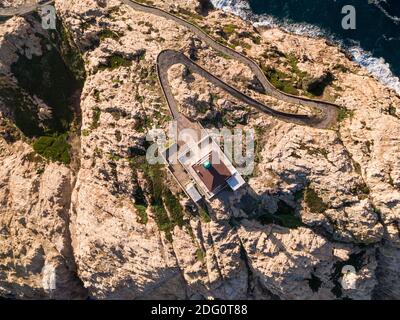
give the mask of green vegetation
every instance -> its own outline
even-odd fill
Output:
[[[137,210],[138,216],[137,222],[143,224],[147,224],[148,220],[147,211],[147,207],[143,205],[136,204],[134,205]]]
[[[274,218],[278,220],[277,221],[276,223],[282,226],[287,228],[294,229],[299,227],[304,226],[304,225],[300,217],[294,215],[286,214],[279,214],[274,216]]]
[[[286,57],[287,61],[291,68],[292,75],[286,73],[270,66],[266,66],[265,64],[261,64],[261,67],[271,84],[279,90],[292,95],[299,95],[299,92],[297,88],[298,78],[301,80],[307,76],[307,73],[301,72],[297,66],[298,60],[294,55],[286,55],[277,49],[273,52],[267,51],[264,53],[264,57],[276,56],[279,57]]]
[[[349,72],[349,69],[345,66],[341,64],[336,64],[333,69],[345,73]]]
[[[97,89],[94,89],[93,95],[95,99],[95,100],[98,104],[101,100],[101,97],[100,96],[101,92]]]
[[[396,108],[392,105],[391,104],[388,108],[388,113],[389,115],[397,117]]]
[[[237,27],[236,25],[232,24],[227,24],[229,25],[225,25],[222,30],[223,30],[223,31],[227,36],[228,37],[229,37],[236,31]]]
[[[303,189],[301,189],[297,191],[294,194],[294,199],[295,201],[299,201],[304,199],[304,194],[305,190]]]
[[[139,102],[139,103],[143,103],[145,101],[145,97],[138,94],[135,96],[135,100]]]
[[[159,230],[165,233],[165,235],[168,241],[172,241],[172,232],[175,226],[182,228],[185,224],[184,217],[184,210],[178,199],[164,184],[165,178],[165,173],[161,165],[150,165],[145,161],[144,157],[139,156],[131,159],[131,166],[133,170],[140,169],[144,174],[149,184],[149,191],[150,203],[148,204],[145,198],[143,191],[139,186],[134,193],[135,205],[139,212],[139,217],[138,221],[141,223],[147,223],[147,219],[146,208],[150,205],[153,209],[155,220]]]
[[[174,226],[171,222],[165,209],[162,205],[153,205],[153,209],[155,216],[155,221],[157,225],[159,230],[164,232],[167,240],[171,242],[173,241],[172,236],[171,232],[172,232]]]
[[[304,225],[302,222],[300,217],[292,215],[282,214],[265,214],[260,216],[257,220],[261,223],[265,225],[266,224],[271,224],[271,223],[285,227],[291,229],[295,229]]]
[[[322,198],[317,194],[315,190],[309,187],[307,187],[304,194],[304,199],[307,205],[311,212],[316,213],[323,213],[328,209],[328,205],[324,203]]]
[[[121,36],[120,34],[116,32],[109,29],[102,29],[98,34],[100,40],[103,41],[108,38],[116,40],[118,40]]]
[[[204,250],[203,250],[200,248],[199,247],[196,251],[196,257],[198,261],[203,262],[204,262],[205,257],[205,253]]]
[[[341,107],[339,110],[337,117],[337,121],[339,122],[343,121],[348,118],[352,118],[354,114],[354,112],[344,107]]]
[[[200,15],[187,9],[180,7],[178,9],[178,13],[183,15],[190,19],[187,20],[202,20],[203,18],[204,17]]]
[[[300,149],[305,150],[308,152],[306,153],[313,156],[317,155],[321,155],[326,159],[328,159],[328,156],[329,152],[324,148],[312,147],[307,145],[303,143],[300,144]]]
[[[115,132],[115,136],[118,142],[120,142],[122,140],[122,136],[121,131],[117,130]]]
[[[111,114],[111,115],[115,121],[119,121],[122,118],[126,118],[128,115],[126,111],[122,109],[115,107],[108,107],[104,109],[104,112]]]
[[[255,163],[260,163],[262,160],[261,154],[263,147],[263,139],[266,129],[260,126],[254,126],[255,133],[256,135],[254,143],[255,143],[255,160],[254,158]]]
[[[165,189],[163,194],[164,198],[164,204],[171,216],[172,223],[179,226],[179,227],[183,227],[184,223],[183,209],[178,199],[172,194],[170,190]]]
[[[47,136],[43,136],[36,140],[33,145],[33,148],[37,153],[50,160],[53,161],[61,162],[65,164],[70,164],[70,146],[67,141],[67,134],[63,134],[61,135]]]
[[[398,113],[397,112],[396,107],[391,104],[387,107],[388,108],[382,109],[382,111],[383,113],[394,117],[398,119],[400,119],[400,116],[396,114]]]
[[[148,5],[153,5],[154,3],[153,1],[149,0],[135,0],[136,2]]]
[[[262,57],[265,59],[279,58],[286,57],[285,53],[284,53],[277,48],[276,46],[272,46],[271,48],[267,49],[262,53]]]
[[[0,118],[0,136],[8,143],[13,143],[24,138],[22,133],[9,118]]]
[[[301,71],[298,67],[298,60],[296,56],[294,54],[290,53],[291,54],[286,55],[287,60],[291,68],[291,71],[297,75],[302,79],[308,76],[308,73],[306,72]]]
[[[36,95],[48,104],[52,109],[52,119],[43,121],[47,131],[53,133],[57,132],[62,133],[68,131],[73,118],[73,113],[69,107],[69,99],[78,86],[73,75],[67,67],[56,49],[53,49],[44,53],[42,57],[34,56],[30,60],[24,56],[20,56],[17,62],[12,65],[11,69],[18,81],[19,86],[32,96]]]
[[[287,73],[262,63],[260,64],[262,69],[270,82],[279,90],[292,95],[299,95],[301,91],[302,94],[311,98],[317,96],[321,96],[324,92],[325,88],[333,82],[334,78],[332,73],[327,72],[321,77],[313,79],[310,74],[301,70],[298,66],[299,60],[293,53],[287,54],[280,51],[275,47],[274,47],[266,51],[262,55],[264,59],[272,59],[279,61],[285,58],[286,60],[285,64],[290,72]]]
[[[248,43],[244,41],[237,39],[235,39],[229,42],[233,45],[233,48],[237,48],[235,47],[239,46],[244,49],[249,50],[251,49],[251,45]]]
[[[138,215],[137,222],[143,224],[147,224],[148,220],[147,212],[148,204],[145,197],[144,193],[142,189],[138,184],[134,192],[133,196],[135,200],[135,204],[134,205],[138,212]]]
[[[199,215],[202,222],[206,223],[210,223],[211,221],[211,219],[208,213],[203,209],[199,209]]]
[[[230,56],[222,52],[219,52],[218,50],[217,55],[227,60],[230,60],[231,58]]]
[[[312,79],[310,75],[306,72],[299,69],[298,64],[299,63],[298,59],[295,55],[291,53],[292,54],[285,55],[291,71],[294,76],[291,82],[294,83],[294,87],[301,89],[305,91],[305,95],[311,97],[319,96],[323,95],[325,88],[333,82],[334,78],[331,72],[327,72],[322,76],[318,78]]]
[[[295,214],[295,210],[280,199],[278,202],[278,208],[277,212],[273,214],[265,213],[257,218],[261,223],[266,224],[273,223],[287,228],[294,229],[300,227],[304,225],[300,217]]]
[[[18,82],[19,87],[15,87],[0,79],[0,94],[13,113],[16,125],[26,137],[33,138],[33,147],[36,152],[51,161],[56,161],[66,164],[70,164],[70,147],[67,140],[70,127],[74,117],[73,111],[70,107],[70,98],[76,91],[81,89],[83,79],[85,74],[82,60],[76,50],[69,35],[58,21],[57,31],[52,31],[48,38],[37,34],[41,41],[43,56],[34,56],[30,59],[23,55],[11,66],[11,70]],[[52,115],[51,119],[41,121],[38,117],[38,112],[35,108],[35,104],[30,97],[35,95],[43,100],[51,109]]]
[[[168,241],[172,242],[172,231],[177,224],[180,228],[184,225],[183,218],[183,210],[178,201],[169,190],[166,189],[164,185],[164,173],[160,165],[155,165],[151,166],[143,163],[142,167],[145,171],[145,173],[149,178],[151,183],[152,197],[152,205],[155,216],[155,220],[159,230],[164,232]],[[167,208],[171,216],[170,218],[165,208]]]
[[[150,68],[141,68],[139,75],[141,80],[145,81],[148,85],[153,86],[157,83],[158,76],[157,75],[156,69],[154,66]]]
[[[361,176],[362,174],[362,172],[361,165],[357,162],[353,160],[353,164],[355,172]]]
[[[153,205],[162,205],[163,201],[162,197],[164,188],[164,182],[165,174],[163,170],[162,169],[161,165],[150,165],[146,162],[141,165],[141,168],[148,177],[150,182],[151,182],[151,201]]]
[[[109,159],[115,162],[116,162],[122,159],[122,155],[121,157],[120,155],[113,152],[112,152],[108,153],[108,155]]]
[[[117,69],[121,67],[129,67],[132,65],[132,61],[125,58],[121,55],[119,54],[115,54],[107,59],[106,63],[100,66],[99,69],[100,70],[105,70],[107,69],[112,70]]]
[[[283,72],[272,67],[267,67],[263,66],[263,70],[271,84],[279,90],[289,94],[295,95],[299,95],[299,91],[294,87],[294,83],[292,77],[289,75]]]
[[[71,103],[71,98],[75,92],[81,90],[86,75],[83,61],[80,52],[66,28],[57,20],[57,30],[50,30],[48,37],[38,33],[35,35],[40,38],[43,54],[39,56],[33,55],[30,60],[24,55],[20,55],[17,61],[11,66],[11,70],[18,82],[18,88],[8,85],[0,80],[0,93],[13,113],[16,125],[26,137],[32,138],[34,150],[49,160],[61,162],[66,164],[70,163],[70,147],[67,141],[68,134],[75,116]],[[51,108],[52,117],[41,121],[38,117],[38,112],[30,96],[37,96]]]
[[[251,32],[244,31],[239,34],[240,39],[241,38],[247,38],[251,39],[254,44],[261,44],[261,39],[262,39],[260,35],[255,34]]]
[[[101,109],[98,107],[96,107],[92,109],[92,122],[90,126],[90,129],[93,130],[98,128],[100,124]]]
[[[86,73],[83,59],[80,50],[74,41],[72,36],[68,30],[58,20],[57,25],[57,29],[59,33],[58,37],[55,39],[59,39],[58,46],[65,64],[72,73],[75,79],[80,86],[83,86],[84,81],[86,77]]]
[[[120,13],[121,11],[121,7],[119,6],[113,6],[109,8],[107,12],[107,17],[109,17],[113,15],[115,13]]]
[[[367,198],[370,193],[370,189],[365,182],[361,182],[363,183],[356,184],[351,190],[352,193],[356,195],[357,195],[360,200]]]

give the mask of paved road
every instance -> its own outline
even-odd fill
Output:
[[[332,103],[295,96],[279,91],[270,83],[262,70],[255,61],[230,48],[219,43],[198,27],[183,19],[160,9],[142,4],[129,0],[120,0],[122,2],[136,10],[155,15],[171,20],[185,27],[195,34],[200,39],[215,50],[241,62],[249,67],[263,86],[267,94],[287,102],[306,106],[319,109],[321,111],[321,115],[317,117],[312,117],[305,115],[285,113],[273,109],[261,103],[242,93],[213,75],[189,59],[181,53],[171,50],[167,50],[160,53],[157,60],[157,64],[160,81],[172,114],[177,120],[181,117],[178,110],[177,104],[174,98],[168,81],[167,72],[171,66],[181,63],[185,65],[191,70],[201,75],[211,82],[239,99],[263,112],[273,115],[283,120],[300,124],[321,128],[329,128],[337,121],[337,117],[339,106]],[[15,9],[6,9],[0,10],[0,17],[6,17],[24,14],[35,11],[39,6],[55,2],[51,0],[44,3]]]
[[[41,6],[47,5],[53,3],[54,1],[55,0],[51,0],[44,2],[31,4],[20,7],[14,8],[15,7],[5,8],[0,8],[0,18],[9,18],[16,15],[22,15],[35,11]]]
[[[157,67],[159,79],[170,108],[172,115],[179,120],[180,116],[178,105],[172,93],[168,78],[168,71],[173,65],[182,64],[186,66],[191,72],[196,73],[227,92],[236,98],[256,108],[261,111],[286,121],[294,122],[303,125],[309,125],[316,126],[320,123],[320,119],[313,118],[306,115],[290,114],[278,111],[267,106],[244,94],[223,81],[210,73],[200,66],[195,63],[182,53],[174,50],[164,50],[158,55],[157,62]]]
[[[303,124],[319,128],[330,128],[337,120],[337,115],[339,110],[339,106],[332,103],[295,96],[279,91],[270,83],[262,70],[255,61],[230,48],[223,45],[216,41],[201,29],[187,21],[160,9],[142,4],[129,0],[121,0],[122,2],[136,10],[155,15],[171,20],[185,27],[195,34],[200,39],[215,50],[241,62],[250,68],[263,86],[267,94],[287,102],[306,106],[319,109],[322,115],[317,118],[313,118],[303,115],[296,115],[288,113],[282,113],[266,106],[243,94],[220,80],[182,55],[175,53],[176,54],[162,52],[158,60],[159,73],[161,77],[165,77],[165,73],[168,68],[172,66],[163,56],[168,56],[173,58],[176,63],[182,63],[183,60],[188,67],[204,76],[210,81],[232,94],[239,99],[248,103],[262,111],[271,114],[287,121]],[[175,117],[176,111],[176,103],[172,99],[172,94],[167,80],[161,81],[169,104],[172,106],[171,111]]]

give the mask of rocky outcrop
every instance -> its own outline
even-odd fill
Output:
[[[0,250],[0,292],[2,296],[13,298],[36,299],[41,298],[74,299],[86,297],[86,291],[77,275],[69,228],[69,218],[70,200],[73,183],[71,171],[67,168],[56,164],[48,164],[25,143],[18,142],[11,146],[2,143],[0,181],[1,186],[0,199],[1,206],[0,215],[1,245]]]
[[[20,6],[30,5],[37,2],[36,1],[36,0],[5,0],[0,4],[0,8],[20,7],[22,7]]]
[[[262,285],[276,295],[283,299],[333,299],[337,298],[370,299],[372,291],[376,284],[374,273],[376,266],[374,250],[369,250],[358,269],[353,283],[357,289],[350,289],[343,293],[339,282],[342,277],[340,273],[343,256],[336,256],[335,251],[346,251],[345,259],[355,251],[351,246],[336,245],[315,234],[310,229],[300,228],[289,232],[287,229],[271,225],[266,227],[256,223],[244,220],[238,232],[249,260],[253,273],[258,276]]]
[[[251,109],[182,66],[171,68],[169,76],[173,92],[183,114],[207,127],[225,126],[256,130],[256,169],[247,186],[236,193],[223,193],[211,202],[205,212],[182,205],[189,202],[170,175],[162,170],[151,171],[143,159],[147,146],[146,134],[151,127],[166,127],[171,116],[158,83],[155,63],[158,53],[164,49],[175,49],[195,58],[197,63],[241,91],[281,111],[314,113],[301,106],[288,104],[266,95],[259,89],[250,70],[239,62],[214,51],[183,27],[171,21],[134,10],[116,1],[55,1],[59,19],[82,57],[87,75],[80,99],[80,124],[75,127],[76,135],[71,134],[74,161],[72,165],[51,163],[33,152],[30,139],[20,132],[10,137],[13,118],[7,116],[8,133],[0,137],[0,296],[20,298],[171,299],[343,299],[399,298],[399,207],[400,165],[398,140],[400,99],[353,63],[338,49],[318,39],[300,38],[275,29],[257,30],[238,18],[218,11],[210,11],[206,19],[195,12],[197,3],[184,1],[154,1],[154,5],[169,10],[204,27],[211,35],[248,55],[263,65],[272,65],[297,81],[306,74],[313,80],[331,72],[333,81],[327,84],[321,97],[343,105],[338,125],[330,130],[319,130],[283,122]],[[0,26],[0,71],[12,79],[12,65],[21,57],[41,56],[43,47],[32,26],[23,18],[15,17]],[[355,272],[345,273],[348,267],[354,268]],[[226,38],[220,37],[222,28]]]

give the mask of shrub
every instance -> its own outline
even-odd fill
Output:
[[[266,75],[268,79],[272,84],[275,87],[279,90],[289,94],[296,95],[300,94],[296,88],[295,88],[292,80],[290,76],[285,73],[274,68],[268,67],[264,67],[266,68],[263,68]]]
[[[337,117],[337,121],[339,122],[343,121],[348,118],[352,118],[354,113],[352,113],[354,112],[343,107],[342,106],[339,110]]]
[[[160,205],[154,205],[153,208],[155,215],[155,221],[157,225],[159,230],[165,232],[166,237],[168,241],[172,242],[172,237],[171,230],[172,232],[174,226],[170,219],[169,218],[167,213],[163,205],[162,204]]]
[[[198,261],[203,262],[204,262],[205,257],[205,253],[202,249],[198,248],[196,251],[196,256]]]
[[[232,24],[228,24],[223,27],[223,31],[228,37],[232,35],[235,31],[237,27],[235,26],[237,25]]]
[[[135,204],[135,207],[137,210],[138,217],[137,222],[143,224],[147,224],[148,220],[147,211],[147,207],[143,205],[137,204]]]
[[[183,209],[180,203],[176,197],[172,194],[170,190],[165,189],[164,192],[164,203],[169,212],[171,216],[172,222],[180,227],[184,226],[183,213]]]
[[[324,203],[322,198],[316,193],[316,191],[311,188],[308,187],[305,191],[304,195],[304,199],[307,205],[311,212],[316,213],[321,213],[325,212],[328,208],[328,205]]]
[[[201,207],[199,207],[199,215],[201,220],[205,223],[210,223],[211,221],[211,219],[208,212],[203,208]]]
[[[121,36],[120,34],[116,32],[109,29],[103,29],[105,30],[101,30],[98,35],[100,40],[102,41],[108,38],[115,39],[113,40],[118,40]]]
[[[99,127],[99,123],[101,112],[100,108],[96,107],[92,109],[92,122],[90,128],[93,130]]]
[[[273,216],[274,219],[276,224],[280,225],[287,228],[294,229],[300,227],[304,225],[300,217],[294,215],[288,214],[279,214]]]
[[[44,136],[37,139],[33,145],[34,150],[39,154],[51,161],[61,162],[65,164],[69,164],[71,159],[70,158],[70,146],[67,141],[67,134],[63,134],[58,136]]]
[[[349,72],[349,69],[345,66],[341,64],[337,64],[334,66],[334,70],[337,70],[341,72],[345,73]]]
[[[299,216],[295,215],[295,210],[280,199],[278,202],[278,209],[277,213],[273,214],[266,213],[259,217],[258,216],[258,220],[263,224],[268,224],[273,223],[287,228],[294,229],[305,225],[303,223]]]
[[[113,70],[122,67],[129,67],[132,65],[132,61],[127,59],[121,55],[119,54],[115,54],[107,59],[106,63],[100,66],[99,69],[102,70],[108,69]]]

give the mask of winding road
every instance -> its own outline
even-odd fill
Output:
[[[168,70],[174,65],[179,64],[183,64],[190,70],[200,75],[215,85],[221,88],[240,100],[256,108],[261,111],[286,121],[318,128],[329,128],[336,123],[339,109],[338,105],[331,103],[287,94],[278,90],[271,84],[262,70],[256,62],[240,53],[218,42],[197,26],[177,16],[166,11],[130,0],[120,0],[135,10],[155,15],[175,22],[185,27],[195,34],[202,41],[215,50],[239,61],[249,67],[265,89],[265,93],[286,102],[306,106],[312,108],[316,108],[321,111],[321,115],[317,117],[305,115],[287,113],[278,111],[263,104],[234,88],[201,67],[185,56],[183,53],[171,50],[166,50],[161,52],[158,57],[157,62],[158,73],[161,85],[172,113],[174,117],[178,117],[178,110],[177,103],[174,98],[168,80]]]
[[[268,107],[252,98],[242,93],[210,73],[195,63],[182,53],[172,50],[164,50],[159,54],[157,59],[158,75],[172,114],[175,118],[179,118],[179,109],[170,87],[168,77],[168,71],[173,65],[180,64],[184,65],[192,72],[196,73],[227,92],[236,98],[256,108],[261,111],[286,121],[293,122],[300,124],[314,125],[317,126],[320,120],[316,118],[311,118],[306,115],[294,114],[290,114],[278,111]]]
[[[318,109],[320,112],[320,116],[313,116],[298,114],[287,113],[276,110],[264,104],[241,92],[209,72],[191,60],[182,53],[174,50],[164,50],[158,55],[157,62],[157,70],[161,86],[165,96],[171,112],[175,119],[182,119],[177,103],[173,95],[168,78],[168,70],[173,66],[179,64],[183,64],[191,71],[198,74],[217,86],[243,102],[256,108],[260,111],[269,114],[282,120],[298,124],[310,126],[318,128],[329,128],[336,123],[339,109],[338,105],[328,102],[291,95],[278,90],[270,83],[263,71],[255,61],[236,51],[218,42],[197,26],[173,14],[160,9],[130,0],[122,0],[120,1],[135,10],[158,16],[175,22],[188,29],[198,37],[202,41],[215,50],[246,65],[253,73],[264,87],[266,94],[286,102]],[[54,0],[43,2],[42,3],[15,9],[0,9],[0,17],[7,17],[25,14],[35,10],[39,7],[54,2]]]
[[[18,15],[22,15],[27,14],[31,12],[36,11],[39,7],[43,6],[48,5],[54,2],[54,0],[50,0],[48,1],[41,1],[39,4],[38,2],[31,4],[26,5],[19,7],[0,8],[0,18],[10,18],[13,16]]]

